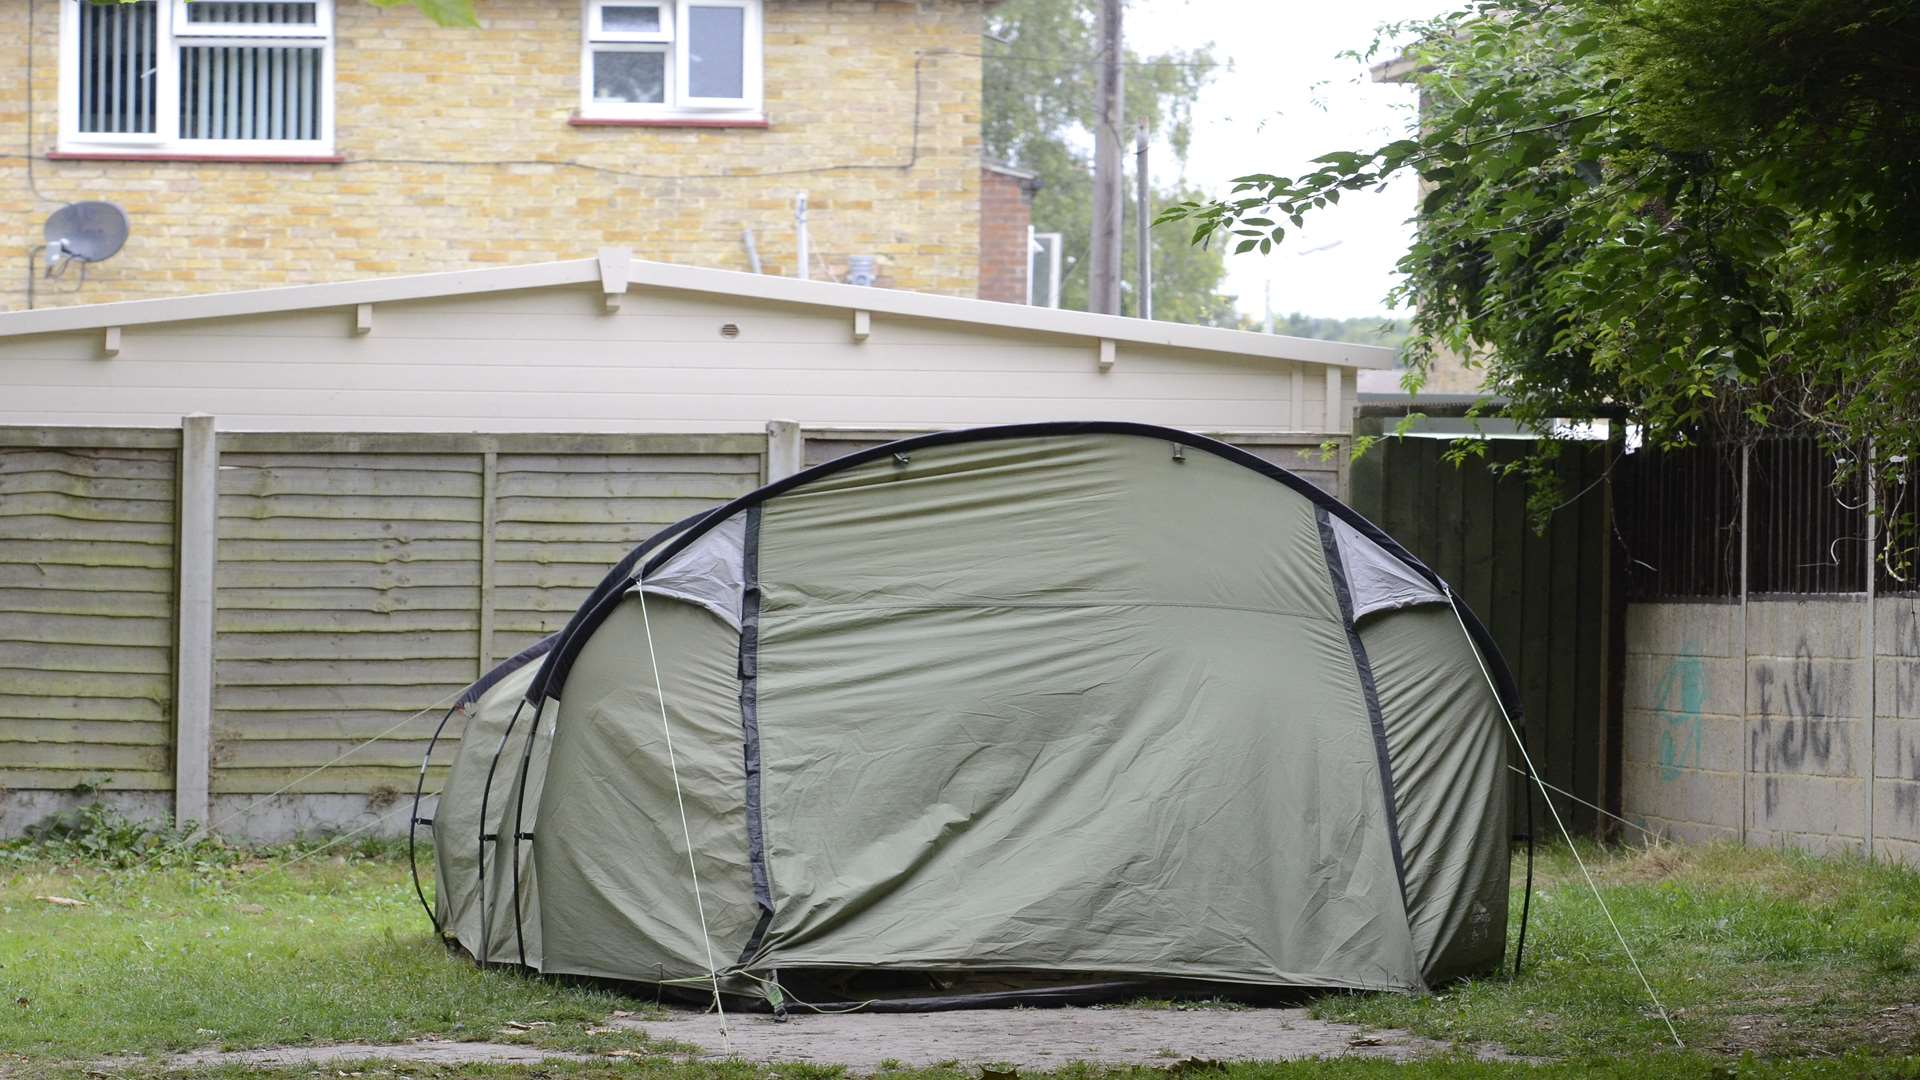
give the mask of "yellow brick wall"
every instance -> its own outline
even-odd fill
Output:
[[[744,270],[743,228],[754,228],[765,272],[788,275],[795,271],[791,202],[795,191],[808,192],[815,277],[844,275],[848,255],[878,255],[881,285],[973,296],[978,278],[981,0],[767,0],[764,19],[766,130],[578,127],[581,4],[576,0],[478,0],[481,29],[438,28],[408,7],[382,10],[365,0],[337,0],[336,165],[49,161],[57,143],[59,5],[75,0],[0,0],[0,218],[7,239],[0,263],[0,310],[27,308],[30,256],[47,214],[70,200],[109,199],[129,210],[133,235],[120,256],[92,268],[82,289],[76,276],[34,283],[34,307],[145,298],[590,256],[602,244],[630,245],[639,258]],[[32,48],[32,109],[28,110],[28,48]]]

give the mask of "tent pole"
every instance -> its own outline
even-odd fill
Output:
[[[443,932],[432,906],[426,900],[418,871],[416,853],[416,839],[418,825],[432,823],[432,819],[421,819],[419,815],[420,804],[423,797],[425,779],[432,754],[453,713],[461,707],[458,703],[449,708],[436,728],[424,753],[416,784],[416,789],[409,823],[408,852],[410,869],[416,893],[438,936]]]
[[[523,698],[509,721],[490,763],[482,791],[479,826],[477,870],[481,931],[477,960],[482,967],[487,966],[490,949],[490,921],[487,901],[486,878],[486,861],[487,843],[491,840],[497,841],[497,833],[489,835],[487,831],[487,812],[491,791],[491,785],[501,756],[527,702]]]
[[[521,901],[521,879],[518,854],[522,833],[525,791],[533,746],[538,736],[538,720],[539,714],[538,709],[532,721],[520,765],[516,795],[515,815],[511,846],[513,898],[516,942],[520,967],[527,968],[524,938],[524,923]]]

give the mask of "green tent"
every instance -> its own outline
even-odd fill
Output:
[[[947,432],[888,444],[808,470],[661,532],[619,564],[562,631],[496,670],[461,698],[464,733],[433,817],[436,926],[479,961],[769,1001],[889,1001],[919,1006],[1177,989],[1250,993],[1287,986],[1414,990],[1499,967],[1504,950],[1509,860],[1506,770],[1512,682],[1483,628],[1435,575],[1367,521],[1296,476],[1234,448],[1186,432],[1131,423],[1057,423]]]

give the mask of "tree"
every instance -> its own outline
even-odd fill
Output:
[[[1404,61],[1423,97],[1419,129],[1382,147],[1327,153],[1306,176],[1247,175],[1226,198],[1172,207],[1162,219],[1193,222],[1195,241],[1232,240],[1238,250],[1270,250],[1310,213],[1408,168],[1424,180],[1417,238],[1398,266],[1405,277],[1391,298],[1416,306],[1408,357],[1414,384],[1443,347],[1483,365],[1489,392],[1509,399],[1508,413],[1552,436],[1551,418],[1617,412],[1663,447],[1788,430],[1816,432],[1848,460],[1897,472],[1920,451],[1920,99],[1920,5],[1889,0],[1483,0],[1458,13],[1386,31],[1416,38]]]
[[[1406,321],[1398,318],[1376,317],[1335,318],[1310,316],[1295,311],[1275,321],[1275,333],[1290,336],[1398,348],[1405,342],[1408,332]],[[1242,328],[1255,329],[1254,320],[1242,318]]]
[[[1085,257],[1089,240],[1092,201],[1091,132],[1095,117],[1093,66],[1097,50],[1094,0],[1011,0],[990,12],[984,62],[983,149],[987,156],[1039,174],[1042,186],[1035,199],[1033,220],[1038,229],[1063,233],[1063,306],[1085,309],[1087,292]],[[1145,56],[1129,49],[1125,76],[1126,116],[1143,120],[1183,158],[1189,137],[1191,101],[1210,77],[1215,64],[1208,50],[1172,51]],[[1154,238],[1154,315],[1169,321],[1230,325],[1236,320],[1231,299],[1218,293],[1225,266],[1219,253],[1156,234]],[[1129,198],[1123,232],[1125,274],[1130,281],[1136,261],[1134,202]],[[1158,192],[1155,204],[1192,200],[1198,193],[1171,184]],[[1131,310],[1135,301],[1130,291],[1124,302]]]

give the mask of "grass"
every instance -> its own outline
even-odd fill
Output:
[[[514,1080],[671,1076],[675,1080],[810,1080],[835,1074],[815,1067],[675,1064],[637,1035],[603,1026],[614,1010],[646,1011],[652,1004],[603,990],[476,968],[433,941],[402,858],[389,848],[247,851],[133,835],[109,842],[83,827],[72,836],[0,849],[0,1072],[79,1073],[100,1057],[350,1041],[395,1042],[423,1036],[520,1042],[626,1056],[593,1063],[550,1061],[534,1069],[460,1066],[458,1074]],[[1318,1016],[1379,1027],[1402,1027],[1459,1045],[1463,1055],[1402,1066],[1370,1061],[1232,1066],[1231,1080],[1300,1076],[1361,1077],[1755,1076],[1788,1078],[1867,1075],[1919,1077],[1920,1029],[1920,873],[1848,860],[1726,847],[1582,850],[1689,1048],[1675,1052],[1566,849],[1543,852],[1524,975],[1467,981],[1424,996],[1333,994],[1312,1001]],[[288,1070],[200,1069],[196,1075],[426,1077],[448,1069],[367,1064]],[[1059,1080],[1165,1080],[1169,1070],[1068,1068]],[[1486,1044],[1553,1061],[1547,1067],[1473,1061],[1467,1052]],[[977,1070],[883,1068],[887,1080],[977,1080]],[[160,1061],[129,1062],[124,1072],[157,1072]],[[83,907],[51,903],[48,895],[86,901]]]
[[[229,1049],[344,1041],[395,1041],[424,1036],[608,1047],[631,1035],[586,1034],[616,1010],[651,1006],[600,990],[478,969],[435,942],[413,890],[405,860],[386,850],[287,862],[298,850],[250,854],[206,846],[198,858],[182,857],[147,865],[124,859],[16,859],[0,861],[0,1051],[40,1059],[76,1059],[114,1054],[147,1054],[212,1046]],[[80,899],[86,906],[63,906],[37,897]]]
[[[1920,1054],[1920,872],[1847,858],[1818,858],[1793,852],[1715,845],[1606,851],[1582,847],[1609,907],[1689,1048],[1726,1055],[1835,1056],[1864,1049],[1883,1054]],[[1672,1043],[1567,848],[1546,848],[1539,868],[1523,976],[1467,981],[1426,996],[1333,994],[1314,1003],[1317,1016],[1376,1026],[1404,1027],[1432,1038],[1497,1043],[1519,1054],[1556,1056],[1636,1053]]]

